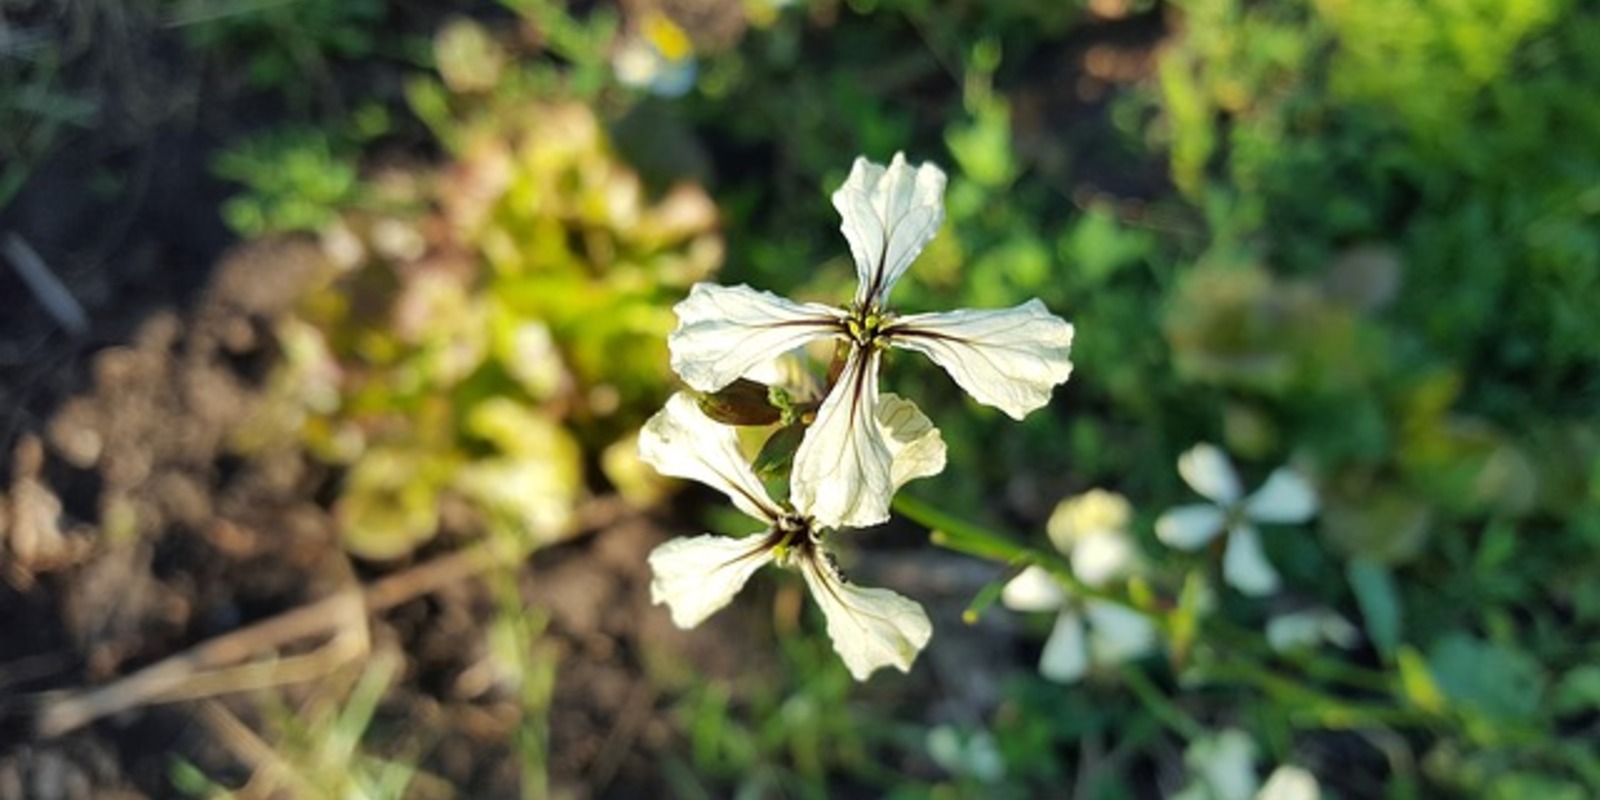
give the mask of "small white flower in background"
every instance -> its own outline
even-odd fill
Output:
[[[1319,800],[1320,788],[1314,775],[1302,768],[1290,765],[1277,767],[1263,786],[1257,777],[1254,764],[1256,747],[1254,741],[1244,732],[1234,729],[1227,729],[1193,741],[1185,752],[1184,760],[1191,775],[1191,781],[1184,789],[1172,796],[1172,800]]]
[[[926,744],[929,755],[940,767],[955,776],[969,777],[988,784],[998,783],[1005,778],[1005,761],[992,734],[985,730],[979,730],[965,736],[951,725],[939,725],[930,730],[926,738]]]
[[[1044,678],[1068,684],[1081,678],[1092,665],[1114,664],[1149,653],[1158,642],[1155,624],[1137,612],[1117,604],[1092,598],[1078,599],[1069,595],[1064,587],[1044,569],[1031,565],[1003,588],[1000,601],[1012,610],[1026,612],[1059,611],[1058,616],[1041,654],[1039,669]],[[1137,551],[1126,529],[1132,510],[1123,496],[1097,489],[1058,504],[1047,527],[1052,543],[1070,559],[1074,574],[1087,585],[1099,587],[1126,576],[1137,566]]]
[[[675,539],[656,548],[648,558],[654,574],[651,589],[653,604],[666,604],[676,625],[690,629],[728,604],[756,570],[769,562],[799,570],[823,612],[833,645],[856,680],[864,680],[879,667],[891,666],[906,672],[931,636],[931,623],[920,605],[886,589],[857,587],[844,579],[826,546],[823,532],[803,504],[791,509],[773,501],[739,451],[735,430],[709,419],[690,395],[679,393],[645,425],[639,435],[640,457],[665,475],[699,481],[726,494],[739,509],[769,526],[764,533],[742,538],[708,535]],[[938,473],[945,464],[945,447],[938,433],[914,407],[892,395],[884,395],[874,422],[892,454],[895,484]]]
[[[1318,501],[1311,483],[1290,468],[1276,469],[1257,492],[1243,498],[1238,475],[1226,455],[1214,445],[1201,443],[1180,456],[1177,468],[1187,484],[1211,503],[1184,505],[1168,511],[1156,521],[1157,537],[1168,546],[1187,551],[1199,549],[1226,531],[1228,535],[1223,561],[1223,580],[1243,593],[1256,596],[1271,594],[1279,588],[1281,577],[1266,558],[1255,523],[1286,524],[1305,522],[1317,513]]]
[[[1290,765],[1283,765],[1275,769],[1256,796],[1254,800],[1319,800],[1321,795],[1319,783],[1311,772],[1303,768]]]
[[[660,12],[652,11],[646,13],[634,31],[624,37],[617,45],[612,55],[613,72],[623,85],[644,90],[661,97],[681,97],[693,88],[697,73],[697,64],[689,37],[682,28]]]
[[[1324,607],[1314,607],[1272,617],[1266,624],[1265,635],[1269,645],[1277,652],[1288,652],[1309,649],[1325,641],[1341,648],[1352,648],[1360,641],[1360,631],[1340,614]]]
[[[945,173],[928,162],[914,168],[898,153],[887,168],[858,157],[846,182],[833,196],[860,280],[853,302],[846,308],[795,302],[745,286],[694,285],[688,298],[675,307],[680,323],[668,340],[674,370],[693,388],[707,393],[718,390],[779,354],[821,339],[835,339],[850,347],[837,383],[827,394],[796,453],[791,484],[795,505],[807,507],[825,527],[864,527],[887,521],[892,490],[890,449],[874,422],[878,401],[877,374],[885,349],[892,346],[920,352],[939,363],[969,395],[1018,419],[1047,403],[1053,388],[1070,376],[1073,327],[1034,300],[1010,309],[898,315],[885,308],[888,293],[941,226]]]

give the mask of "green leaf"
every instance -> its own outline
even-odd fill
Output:
[[[1417,650],[1408,646],[1401,648],[1398,652],[1397,660],[1401,679],[1401,685],[1405,699],[1415,706],[1429,712],[1436,713],[1443,711],[1447,704],[1444,696],[1429,670],[1426,661]]]
[[[1485,796],[1493,800],[1522,800],[1526,798],[1539,798],[1539,800],[1582,800],[1592,796],[1577,784],[1547,775],[1529,772],[1519,772],[1496,778]]]
[[[1584,713],[1600,709],[1600,665],[1584,665],[1569,671],[1560,681],[1555,691],[1552,706],[1556,714],[1562,715]]]
[[[1381,654],[1387,659],[1393,657],[1399,644],[1402,627],[1401,602],[1392,575],[1385,566],[1365,559],[1354,559],[1347,565],[1347,577],[1362,614],[1367,634]]]
[[[1492,720],[1503,721],[1527,720],[1538,712],[1544,680],[1539,664],[1525,652],[1485,641],[1461,632],[1454,632],[1443,637],[1431,647],[1428,659],[1429,667],[1439,687],[1457,704],[1476,710]]]

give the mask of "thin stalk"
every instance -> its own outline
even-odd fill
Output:
[[[1177,734],[1186,740],[1192,741],[1205,735],[1207,729],[1191,715],[1175,703],[1161,691],[1141,668],[1132,664],[1124,664],[1121,669],[1121,675],[1125,684],[1154,716]]]

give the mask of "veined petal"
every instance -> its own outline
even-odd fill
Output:
[[[891,458],[890,476],[892,489],[896,491],[910,480],[937,475],[946,465],[946,446],[939,431],[914,403],[891,393],[881,395],[877,408],[877,421]]]
[[[1276,592],[1281,582],[1279,574],[1267,559],[1261,543],[1259,533],[1253,525],[1243,523],[1237,525],[1230,531],[1223,558],[1223,576],[1225,581],[1242,593],[1253,596],[1264,596]]]
[[[1318,502],[1316,492],[1308,481],[1296,471],[1288,468],[1281,468],[1274,471],[1263,486],[1245,500],[1245,513],[1250,519],[1267,523],[1297,523],[1309,520],[1317,512]]]
[[[1166,512],[1156,521],[1156,531],[1158,539],[1168,546],[1179,550],[1192,551],[1200,548],[1221,533],[1225,519],[1225,513],[1216,506],[1208,504],[1193,504],[1177,507]]]
[[[907,673],[918,654],[926,645],[932,634],[931,622],[920,605],[887,589],[858,587],[843,580],[825,558],[813,557],[802,561],[801,570],[812,595],[821,607],[825,617],[827,630],[835,648],[856,681],[864,681],[879,667],[890,666]]]
[[[1185,482],[1198,493],[1219,505],[1230,506],[1238,502],[1242,494],[1237,473],[1227,455],[1219,448],[1208,443],[1200,443],[1179,456],[1178,469]]]
[[[639,434],[639,453],[641,458],[663,475],[699,481],[726,494],[736,506],[746,513],[769,524],[776,520],[780,511],[739,451],[734,429],[717,423],[709,418],[690,395],[681,392],[673,395],[663,409],[646,422]]]
[[[964,391],[980,402],[998,408],[1017,420],[1048,402],[1054,387],[1066,381],[1071,373],[1070,350],[1074,333],[1073,325],[1050,313],[1036,298],[1008,310],[961,310],[953,312],[910,315],[895,320],[886,330],[895,346],[923,353],[944,368]]]
[[[1001,593],[1001,601],[1007,608],[1022,612],[1050,611],[1060,609],[1066,601],[1066,594],[1060,584],[1044,568],[1031,564],[1005,585]]]
[[[1115,603],[1091,599],[1086,602],[1085,612],[1090,628],[1090,649],[1092,660],[1099,664],[1115,664],[1141,657],[1154,649],[1158,640],[1157,629],[1149,618],[1131,609]]]
[[[1071,683],[1077,681],[1086,673],[1089,663],[1089,655],[1084,620],[1074,608],[1064,608],[1057,618],[1041,654],[1039,668],[1041,675],[1048,679],[1062,683]]]
[[[684,629],[692,628],[729,603],[757,569],[773,560],[773,552],[759,536],[742,539],[702,534],[692,538],[678,538],[660,545],[651,552],[648,560],[654,574],[651,585],[652,604],[667,604],[675,625]]]
[[[699,282],[692,287],[689,296],[674,307],[680,323],[668,338],[672,369],[688,384],[699,391],[716,391],[757,367],[795,348],[838,330],[844,311],[826,305],[797,303],[745,285],[726,287]]]
[[[913,169],[898,152],[887,168],[858,157],[846,181],[832,196],[833,204],[842,217],[841,230],[848,242],[858,273],[859,283],[854,302],[860,307],[881,306],[891,288],[929,241],[933,239],[943,221],[943,196],[947,176],[936,166],[927,162]]]
[[[887,521],[893,487],[890,451],[874,413],[878,406],[877,373],[880,353],[852,349],[840,378],[819,409],[795,455],[791,484],[791,498],[798,513],[811,516],[824,528],[872,526]]]

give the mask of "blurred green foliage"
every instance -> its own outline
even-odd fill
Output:
[[[362,145],[382,133],[387,126],[382,108],[372,107],[365,116],[367,130],[341,136],[316,127],[286,127],[251,137],[219,153],[213,160],[212,171],[219,177],[239,184],[246,190],[226,201],[221,209],[224,222],[241,235],[253,237],[276,233],[320,231],[336,221],[340,212],[359,203],[362,191],[357,163]]]
[[[390,9],[387,0],[164,0],[169,26],[180,28],[190,48],[226,59],[256,87],[280,90],[296,102],[305,103],[316,83],[326,83],[337,63],[351,63],[373,56],[380,48],[379,33]]]
[[[373,559],[402,556],[443,529],[461,532],[485,529],[526,545],[553,540],[569,530],[590,469],[598,467],[628,496],[650,497],[653,482],[633,465],[631,433],[662,402],[671,384],[664,338],[674,323],[670,307],[692,282],[708,275],[722,259],[716,209],[700,189],[686,183],[654,198],[635,173],[613,155],[605,129],[587,107],[538,95],[457,95],[453,164],[426,179],[408,175],[377,176],[365,187],[388,212],[351,211],[323,233],[331,264],[325,283],[309,294],[300,312],[279,327],[286,361],[273,380],[276,404],[249,446],[267,446],[285,427],[319,457],[348,468],[336,505],[350,550]],[[444,75],[460,77],[467,68],[442,57]],[[440,38],[450,48],[460,32]]]
[[[0,209],[5,209],[30,176],[35,166],[54,150],[66,131],[86,126],[95,117],[96,103],[68,88],[61,73],[63,55],[44,42],[38,42],[37,52],[28,52],[24,32],[19,30],[14,36],[17,58],[0,57]]]

